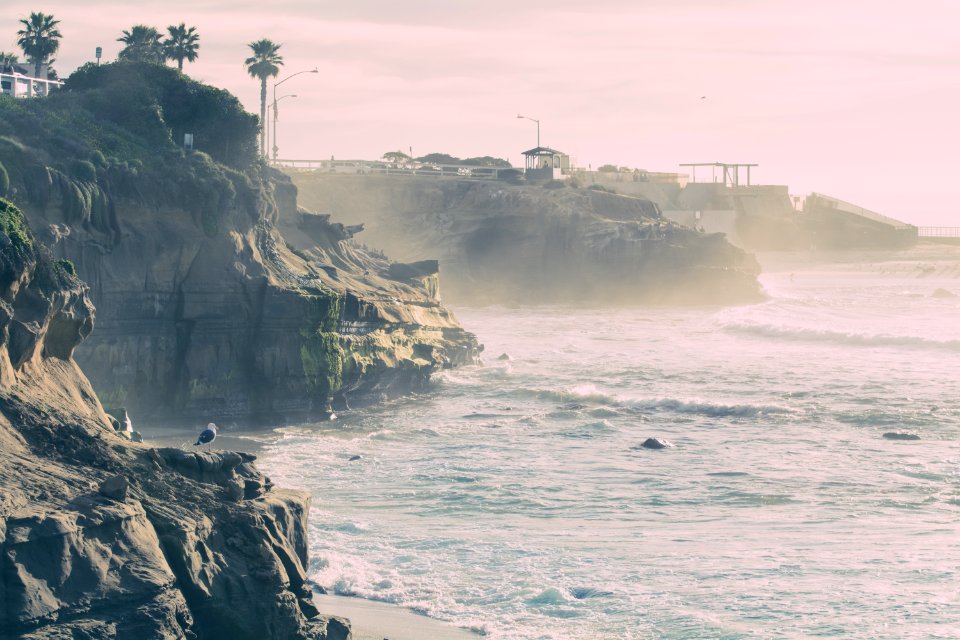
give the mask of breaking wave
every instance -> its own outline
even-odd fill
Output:
[[[794,328],[767,324],[731,323],[723,326],[723,330],[729,333],[748,335],[781,340],[803,342],[814,342],[869,347],[902,347],[960,352],[960,340],[937,340],[918,336],[845,332],[826,329]]]

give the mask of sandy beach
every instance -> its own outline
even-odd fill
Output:
[[[394,605],[357,598],[329,595],[314,595],[314,602],[322,614],[342,616],[351,619],[354,640],[423,640],[427,638],[434,640],[476,640],[479,635],[463,629],[419,615],[408,610]]]

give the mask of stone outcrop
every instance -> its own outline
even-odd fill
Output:
[[[363,239],[399,260],[413,262],[432,257],[440,259],[445,299],[465,303],[554,303],[577,304],[639,303],[733,303],[759,298],[758,265],[752,256],[728,243],[722,234],[703,234],[665,219],[654,202],[583,188],[520,185],[461,179],[291,172],[302,202],[312,209],[328,212],[345,223],[367,223]],[[281,227],[295,224],[293,218],[281,219]]]
[[[136,444],[116,432],[71,353],[93,327],[94,309],[68,263],[56,262],[46,255],[16,209],[0,199],[0,557],[0,637],[40,639],[68,638],[127,639],[163,638],[314,639],[344,640],[350,635],[347,621],[317,615],[306,578],[306,521],[310,497],[302,493],[277,489],[253,466],[253,455],[236,453],[195,453]]]
[[[76,356],[106,406],[127,408],[138,422],[186,420],[267,423],[328,416],[335,408],[364,403],[422,388],[435,370],[476,361],[479,345],[440,302],[437,275],[399,279],[390,275],[392,261],[352,240],[363,226],[337,222],[297,207],[297,191],[287,177],[263,166],[255,156],[255,126],[231,96],[154,65],[117,64],[78,70],[55,100],[37,102],[29,118],[11,105],[0,104],[0,160],[10,177],[10,196],[57,257],[74,264],[98,310],[98,330],[78,348]],[[196,133],[196,150],[184,150],[172,142],[191,130]],[[280,219],[296,221],[283,236],[276,225]]]

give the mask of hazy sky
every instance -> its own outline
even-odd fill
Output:
[[[960,36],[960,3],[955,0],[805,0],[469,0],[273,0],[269,2],[182,0],[123,2],[100,0],[1,1],[0,49],[13,50],[18,18],[36,10],[56,15],[64,37],[56,66],[63,76],[93,56],[96,45],[104,46],[104,60],[112,60],[120,47],[115,38],[136,22],[161,28],[183,21],[199,28],[201,59],[184,70],[194,77],[232,91],[252,111],[258,111],[259,87],[245,72],[246,43],[265,37],[281,43],[285,64],[280,77],[317,66],[320,74],[297,76],[277,91],[299,95],[281,103],[279,137],[282,158],[376,158],[389,150],[501,156],[520,164],[520,152],[536,144],[536,124],[515,118],[518,112],[541,120],[541,142],[573,155],[581,165],[617,164],[657,171],[677,171],[679,162],[758,162],[754,182],[790,185],[792,193],[823,192],[914,223],[960,226]]]

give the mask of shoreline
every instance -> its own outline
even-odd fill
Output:
[[[334,615],[347,618],[351,621],[352,640],[455,640],[475,640],[481,637],[479,633],[458,627],[450,623],[424,616],[399,605],[349,596],[322,594],[314,592],[313,602],[322,615]]]
[[[427,638],[434,640],[476,640],[480,634],[417,613],[400,605],[344,595],[324,594],[314,591],[313,602],[321,614],[346,618],[350,620],[353,640],[420,640]],[[259,430],[246,428],[227,431],[218,435],[213,444],[197,448],[204,450],[240,451],[261,456],[270,439],[251,437],[247,434],[271,435],[276,426]],[[169,426],[163,427],[147,425],[143,427],[144,444],[149,446],[172,447],[194,450],[193,443],[204,426],[198,423],[195,427]]]

